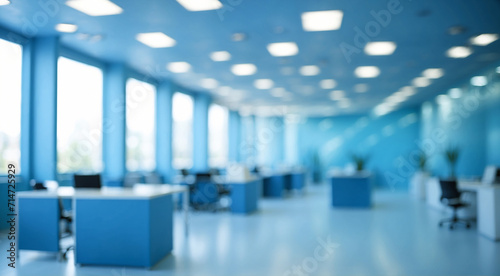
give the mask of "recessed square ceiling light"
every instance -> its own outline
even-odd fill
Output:
[[[380,71],[378,67],[374,66],[359,66],[361,67],[357,67],[354,72],[357,77],[360,78],[373,78],[377,77],[380,73]]]
[[[177,2],[183,6],[183,7],[189,11],[201,11],[214,10],[222,8],[223,5],[217,0],[177,0]]]
[[[293,67],[287,66],[289,67],[282,67],[280,70],[281,74],[287,76],[292,75],[294,73],[295,69]]]
[[[436,79],[441,78],[444,74],[444,70],[440,68],[431,68],[424,70],[422,74],[425,77],[431,79]]]
[[[470,82],[471,82],[472,85],[477,86],[486,86],[488,82],[487,78],[484,76],[474,76],[476,77],[472,77]]]
[[[0,0],[0,6],[8,5],[12,3],[8,0]]]
[[[339,99],[338,106],[341,108],[347,108],[351,106],[351,103],[349,99],[341,99],[340,101]]]
[[[201,85],[203,88],[210,89],[215,89],[218,85],[218,81],[212,78],[206,78],[201,80]]]
[[[323,11],[305,12],[301,14],[303,30],[308,31],[323,31],[336,30],[340,29],[342,21],[343,16],[343,12],[339,10],[329,10],[327,11]]]
[[[56,25],[55,28],[58,32],[68,33],[72,33],[76,32],[78,28],[77,26],[73,24],[69,24],[61,23]]]
[[[380,104],[374,108],[374,111],[375,115],[380,116],[382,116],[392,111],[392,108],[389,106],[385,104]]]
[[[413,78],[412,84],[417,87],[426,87],[430,85],[431,83],[430,79],[429,79],[425,77],[418,77],[414,79]]]
[[[271,79],[258,79],[254,81],[254,86],[258,89],[264,90],[265,89],[269,89],[273,87],[274,83]]]
[[[498,34],[482,34],[471,38],[471,43],[475,45],[481,46],[485,46],[495,41],[499,38]]]
[[[446,55],[451,58],[465,58],[472,54],[472,50],[470,47],[460,46],[455,46],[446,51]]]
[[[122,13],[123,9],[117,5],[110,1],[106,0],[69,0],[65,4],[73,8],[90,16],[99,16],[114,15]]]
[[[230,60],[231,56],[231,55],[229,52],[225,51],[215,51],[217,52],[213,52],[210,54],[210,58],[214,61],[218,62],[222,61],[226,61]]]
[[[222,97],[228,96],[231,92],[232,91],[231,87],[227,86],[221,86],[223,87],[219,87],[216,92],[219,96],[224,96]]]
[[[448,95],[441,94],[436,97],[436,102],[441,105],[445,105],[450,104],[450,97],[449,99]]]
[[[267,48],[269,52],[271,55],[279,57],[284,56],[293,56],[298,54],[299,50],[297,44],[293,42],[281,42],[279,43],[274,43],[268,44]]]
[[[345,96],[345,92],[341,90],[335,90],[329,93],[331,94],[329,95],[331,100],[340,100],[344,98]]]
[[[231,67],[231,69],[232,73],[239,76],[246,76],[255,74],[257,71],[257,67],[253,64],[236,64]]]
[[[288,94],[287,93],[286,89],[285,89],[281,87],[277,87],[272,89],[271,90],[270,92],[273,97],[283,97]]]
[[[411,86],[404,86],[406,87],[402,87],[400,90],[404,96],[408,97],[413,95],[417,92],[415,88]]]
[[[356,84],[354,87],[354,91],[358,93],[364,93],[368,91],[369,87],[367,84]]]
[[[178,62],[172,62],[167,65],[167,69],[172,72],[175,73],[184,73],[189,71],[191,67],[191,66],[189,63],[182,61]]]
[[[457,88],[453,88],[449,90],[448,94],[450,98],[456,99],[461,97],[462,96],[462,92],[461,89]]]
[[[162,32],[153,32],[149,33],[140,33],[136,35],[136,40],[152,48],[162,48],[171,47],[175,45],[176,41]]]
[[[337,84],[335,80],[331,79],[323,79],[325,80],[321,80],[319,84],[322,89],[334,89]]]
[[[304,76],[311,76],[318,75],[320,72],[320,70],[318,66],[312,65],[308,65],[306,66],[302,66],[300,69],[300,74]]]
[[[396,48],[396,44],[393,42],[370,42],[368,43],[367,43],[364,49],[364,52],[368,55],[392,55]]]

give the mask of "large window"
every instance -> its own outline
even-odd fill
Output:
[[[216,104],[212,104],[209,109],[208,119],[209,119],[208,123],[209,131],[208,135],[209,137],[209,166],[215,168],[221,168],[227,166],[228,154],[228,110],[224,107]]]
[[[0,39],[0,172],[5,172],[8,164],[12,163],[19,167],[20,157],[20,138],[21,116],[21,85],[22,49],[20,45]]]
[[[188,169],[192,167],[193,163],[193,97],[177,92],[173,96],[172,104],[173,126],[173,137],[172,141],[173,155],[173,167],[177,169]]]
[[[59,173],[78,172],[98,172],[102,170],[102,118],[103,78],[102,70],[96,67],[81,63],[61,56],[58,60],[57,87],[57,141],[58,161],[57,165]]]
[[[132,171],[150,171],[154,170],[156,165],[155,158],[155,144],[156,140],[155,135],[155,116],[156,88],[152,85],[132,78],[127,80],[126,89],[126,120],[127,130],[126,135],[127,155],[126,160],[127,170]]]

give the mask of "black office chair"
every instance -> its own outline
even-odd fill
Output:
[[[77,188],[101,188],[101,179],[100,174],[90,175],[79,175],[75,174],[74,177],[74,187]]]
[[[218,184],[212,179],[212,174],[205,172],[201,173],[195,173],[195,180],[194,184],[190,185],[190,204],[194,210],[205,211],[209,211],[216,212],[220,210],[225,210],[228,208],[222,207],[220,203],[221,197],[229,194],[229,191],[225,190],[222,185]]]
[[[189,176],[189,171],[186,169],[182,169],[181,168],[180,173],[183,177]]]
[[[456,224],[462,224],[466,226],[466,228],[470,228],[471,224],[470,225],[470,220],[458,218],[457,213],[458,208],[467,207],[469,205],[460,200],[461,192],[457,189],[457,180],[440,180],[440,184],[442,193],[441,198],[440,197],[442,203],[452,208],[453,210],[453,217],[439,221],[439,227],[442,227],[445,223],[449,223],[449,229],[453,230]]]

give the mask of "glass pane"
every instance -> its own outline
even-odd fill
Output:
[[[22,48],[20,45],[0,39],[0,168],[4,171],[8,164],[14,164],[19,171],[20,153],[20,138],[21,116],[21,88]]]
[[[126,114],[126,122],[127,128],[126,135],[127,159],[126,163],[128,171],[152,171],[156,168],[155,157],[155,147],[156,139],[155,135],[156,127],[155,113],[156,107],[156,88],[151,84],[134,79],[128,79],[126,86],[126,99],[127,103]]]
[[[58,62],[57,87],[57,145],[58,165],[58,173],[79,172],[100,172],[102,169],[102,122],[103,74],[101,69],[63,57],[59,57]]]
[[[228,110],[224,107],[216,104],[212,104],[209,109],[208,120],[209,118],[209,166],[215,168],[221,168],[227,166],[228,154]]]
[[[173,167],[177,169],[188,169],[192,167],[193,163],[193,97],[177,92],[174,93],[172,102],[173,104],[172,110],[173,120]]]

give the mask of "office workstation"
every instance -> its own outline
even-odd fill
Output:
[[[0,275],[343,275],[500,275],[500,16],[500,1],[401,1],[199,0],[0,0]]]

